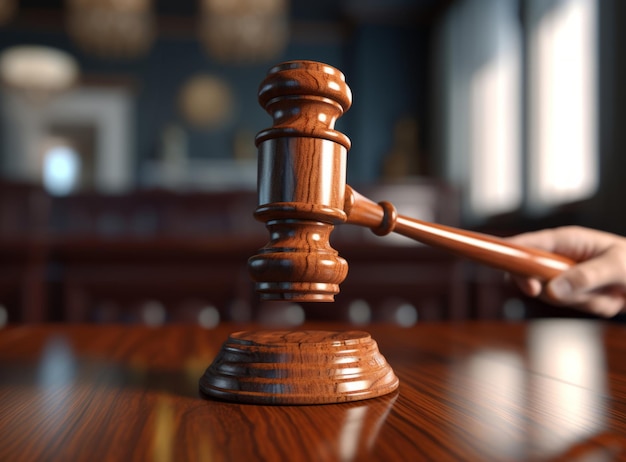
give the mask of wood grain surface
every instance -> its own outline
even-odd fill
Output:
[[[335,130],[335,123],[351,105],[351,92],[342,73],[333,67],[313,61],[293,61],[280,64],[272,68],[260,85],[259,102],[272,117],[272,127],[257,134],[256,141],[258,152],[258,206],[254,216],[267,225],[271,241],[249,260],[250,273],[262,300],[286,299],[295,301],[326,302],[332,301],[347,273],[348,265],[330,245],[330,235],[335,223],[345,222],[346,216],[343,210],[346,178],[347,152],[351,143],[345,134]]]
[[[201,398],[197,382],[230,333],[259,327],[225,324],[211,331],[183,324],[157,328],[120,326],[64,325],[17,326],[0,330],[0,461],[116,461],[139,460],[162,461],[257,461],[349,461],[353,460],[514,461],[530,460],[573,461],[626,460],[626,326],[587,320],[543,320],[522,324],[478,323],[452,324],[424,324],[408,329],[374,324],[366,327],[400,379],[399,390],[389,395],[353,403],[295,406],[252,405]],[[336,325],[305,325],[304,329],[349,330],[348,326]]]
[[[275,330],[243,331],[231,334],[210,366],[200,380],[200,390],[211,397],[232,401],[256,404],[326,404],[365,400],[394,392],[398,386],[398,379],[380,351],[376,343],[367,332],[357,331],[297,330],[293,331]]]
[[[497,237],[424,221],[399,214],[394,205],[386,201],[376,203],[359,194],[346,184],[348,152],[352,142],[335,128],[335,123],[350,107],[353,95],[341,71],[323,63],[302,60],[285,62],[274,66],[259,86],[259,104],[272,116],[273,126],[257,134],[258,160],[258,206],[254,217],[265,223],[270,235],[270,241],[247,261],[251,276],[262,299],[314,302],[332,302],[348,272],[348,263],[332,248],[330,236],[335,225],[345,223],[367,227],[380,236],[395,232],[428,245],[444,249],[459,255],[511,273],[547,281],[573,266],[575,262],[567,257],[536,249],[519,246]]]

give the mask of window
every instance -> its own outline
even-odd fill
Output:
[[[68,194],[74,191],[78,184],[81,170],[80,165],[80,155],[71,147],[64,144],[57,144],[49,149],[44,153],[43,166],[43,183],[44,187],[50,194],[59,196]]]
[[[530,56],[530,112],[529,201],[532,208],[540,208],[590,197],[596,190],[598,178],[596,128],[596,104],[595,99],[597,66],[595,48],[596,3],[592,0],[571,0],[556,2],[548,12],[538,11],[546,0],[533,0],[529,2]]]
[[[132,187],[132,172],[134,136],[133,96],[129,89],[113,87],[77,87],[41,105],[32,104],[20,95],[5,90],[0,99],[0,120],[3,136],[0,140],[4,147],[3,151],[5,155],[0,158],[0,170],[8,176],[34,182],[41,181],[44,155],[55,143],[50,144],[50,137],[67,139],[66,145],[74,147],[80,161],[80,185],[104,193],[122,192]]]
[[[463,189],[464,220],[476,222],[494,215],[513,211],[521,207],[532,213],[547,211],[553,206],[586,198],[595,192],[598,180],[596,137],[596,0],[463,0],[453,5],[443,21],[437,43],[444,105],[441,136],[445,160],[444,173],[449,181]],[[522,10],[528,27],[524,31],[519,18]],[[524,43],[527,50],[527,60],[523,59]]]
[[[470,81],[470,157],[471,163],[470,167],[469,200],[472,213],[495,214],[517,208],[521,203],[522,179],[519,175],[521,162],[520,141],[520,120],[521,110],[519,94],[520,84],[520,62],[519,41],[518,32],[507,23],[508,10],[500,7],[495,9],[491,19],[496,27],[493,32],[496,45],[490,58],[479,67],[473,74]]]

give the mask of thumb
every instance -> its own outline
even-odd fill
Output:
[[[562,303],[579,303],[588,293],[608,286],[622,283],[621,276],[615,269],[615,262],[611,261],[617,257],[609,252],[600,256],[580,263],[562,273],[550,281],[546,287],[546,292],[549,297]]]
[[[575,289],[570,279],[568,274],[561,274],[549,282],[545,288],[546,294],[550,300],[565,304],[573,301],[575,295],[581,288]]]
[[[624,290],[615,285],[604,286],[603,288],[588,289],[586,285],[576,286],[581,279],[574,273],[561,275],[549,282],[545,288],[544,295],[550,302],[561,305],[566,305],[579,308],[591,313],[604,317],[610,317],[614,316],[623,310],[626,305],[626,294]]]

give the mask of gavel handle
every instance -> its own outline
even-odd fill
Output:
[[[540,250],[519,246],[497,237],[427,222],[397,214],[394,206],[388,202],[375,203],[353,190],[350,186],[346,186],[344,211],[347,215],[347,223],[368,227],[376,234],[385,235],[392,231],[428,245],[448,250],[456,254],[517,275],[535,277],[543,281],[548,281],[575,264],[573,260],[563,256]]]

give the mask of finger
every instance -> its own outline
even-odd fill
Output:
[[[542,286],[541,282],[537,279],[533,278],[529,278],[512,275],[511,274],[510,278],[513,283],[526,295],[532,297],[536,297],[540,295],[542,291]]]

